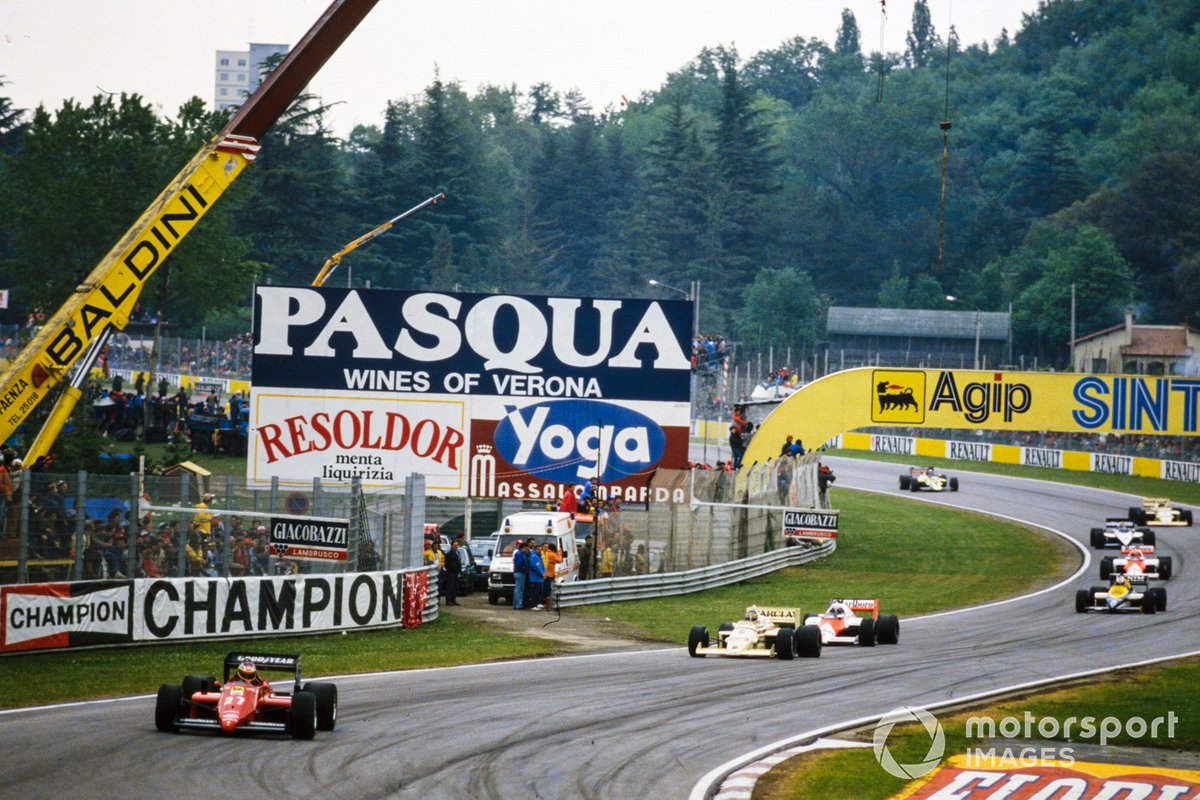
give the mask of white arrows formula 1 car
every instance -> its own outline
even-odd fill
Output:
[[[1105,581],[1118,574],[1124,574],[1132,584],[1144,584],[1148,580],[1169,580],[1172,575],[1172,560],[1170,556],[1155,556],[1155,547],[1132,547],[1122,549],[1120,557],[1106,556],[1100,560],[1100,578]]]
[[[716,643],[712,644],[707,627],[700,625],[693,626],[689,634],[688,651],[692,657],[702,658],[707,654],[744,657],[775,657],[786,660],[802,657],[819,657],[822,645],[820,632],[813,626],[797,626],[802,615],[799,609],[773,608],[750,606],[740,621],[723,623],[719,626]]]
[[[804,617],[804,627],[815,626],[820,630],[822,644],[857,644],[861,646],[872,647],[878,644],[898,644],[900,622],[896,615],[879,615],[878,599],[833,599],[824,613]],[[870,616],[859,617],[855,612],[869,612]]]
[[[1155,545],[1156,541],[1155,532],[1149,528],[1136,525],[1133,521],[1126,518],[1107,518],[1104,528],[1094,527],[1090,529],[1090,544],[1093,549],[1116,548],[1124,549],[1135,546],[1141,547]]]

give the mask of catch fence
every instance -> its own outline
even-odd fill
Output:
[[[14,475],[14,498],[3,518],[4,539],[0,540],[0,584],[155,577],[241,577],[405,569],[421,565],[426,524],[437,525],[444,536],[486,537],[500,528],[504,516],[519,510],[545,509],[553,500],[427,497],[422,476],[411,476],[402,491],[379,492],[317,480],[302,490],[274,485],[267,489],[251,488],[229,477],[216,479],[190,472],[167,476],[60,474],[26,471]],[[575,532],[579,540],[593,533],[593,545],[584,574],[593,579],[676,572],[718,565],[783,548],[782,520],[786,508],[828,508],[828,502],[819,491],[815,456],[798,459],[785,458],[734,472],[659,470],[637,491],[618,496],[601,487],[595,516],[581,516]],[[345,558],[318,561],[287,557],[269,537],[272,520],[345,520],[348,529]]]

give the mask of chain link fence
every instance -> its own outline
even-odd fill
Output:
[[[181,469],[179,474],[164,476],[65,474],[25,471],[14,475],[14,498],[4,514],[4,537],[0,542],[0,584],[131,577],[228,577],[399,569],[420,566],[427,523],[449,537],[485,538],[499,529],[506,513],[548,506],[547,502],[511,499],[426,497],[422,476],[412,476],[402,492],[368,492],[316,480],[304,491],[279,488],[253,489],[228,477],[218,479]],[[818,490],[816,457],[784,458],[736,472],[657,470],[630,501],[602,489],[576,527],[585,579],[672,572],[720,564],[781,548],[783,508],[829,507]],[[281,558],[272,550],[268,533],[272,517],[286,516],[349,519],[349,557],[344,561],[315,561]],[[594,536],[589,550],[583,537]]]

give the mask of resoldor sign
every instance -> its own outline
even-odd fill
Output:
[[[313,477],[387,488],[399,486],[410,472],[424,473],[430,493],[450,496],[557,497],[565,484],[599,480],[615,493],[645,485],[647,474],[658,467],[681,468],[686,464],[689,415],[691,306],[690,302],[261,286],[256,288],[248,480],[261,487],[277,477],[284,486],[310,486]]]

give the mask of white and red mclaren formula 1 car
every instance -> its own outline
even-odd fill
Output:
[[[825,612],[804,617],[804,626],[816,626],[820,631],[823,644],[855,644],[872,648],[877,644],[898,644],[900,626],[898,616],[890,614],[880,615],[877,599],[833,599]],[[868,612],[869,616],[858,616],[856,612]]]
[[[1171,505],[1167,498],[1144,498],[1141,507],[1130,507],[1128,511],[1130,519],[1140,525],[1157,526],[1190,527],[1193,523],[1193,515],[1191,510]]]
[[[1104,528],[1094,527],[1090,529],[1090,546],[1095,549],[1116,548],[1124,549],[1135,546],[1152,546],[1156,544],[1156,536],[1154,531],[1147,527],[1140,526],[1128,518],[1107,518]]]
[[[1123,575],[1117,575],[1109,587],[1097,586],[1077,590],[1075,601],[1076,613],[1086,613],[1092,611],[1111,613],[1120,613],[1129,612],[1151,614],[1166,610],[1167,597],[1165,588],[1155,588],[1135,589]]]
[[[311,739],[317,730],[330,731],[334,729],[337,713],[337,690],[335,684],[324,682],[302,683],[299,655],[246,654],[237,651],[226,654],[223,679],[218,682],[214,676],[185,676],[182,685],[164,683],[158,691],[154,722],[159,731],[172,732],[181,728],[213,731],[228,734],[244,731],[254,731],[285,734],[297,739]],[[276,691],[260,673],[269,671],[287,673],[293,680],[293,692]]]
[[[707,626],[699,625],[691,627],[687,648],[692,657],[702,658],[707,654],[743,657],[775,657],[786,660],[802,657],[819,657],[822,645],[820,632],[814,627],[797,625],[802,616],[800,609],[749,606],[742,620],[719,624],[716,642],[712,644]]]
[[[1120,557],[1106,556],[1100,560],[1100,578],[1105,581],[1118,574],[1124,574],[1132,584],[1143,584],[1148,580],[1169,580],[1172,575],[1172,560],[1170,556],[1156,556],[1154,546],[1122,548]]]

